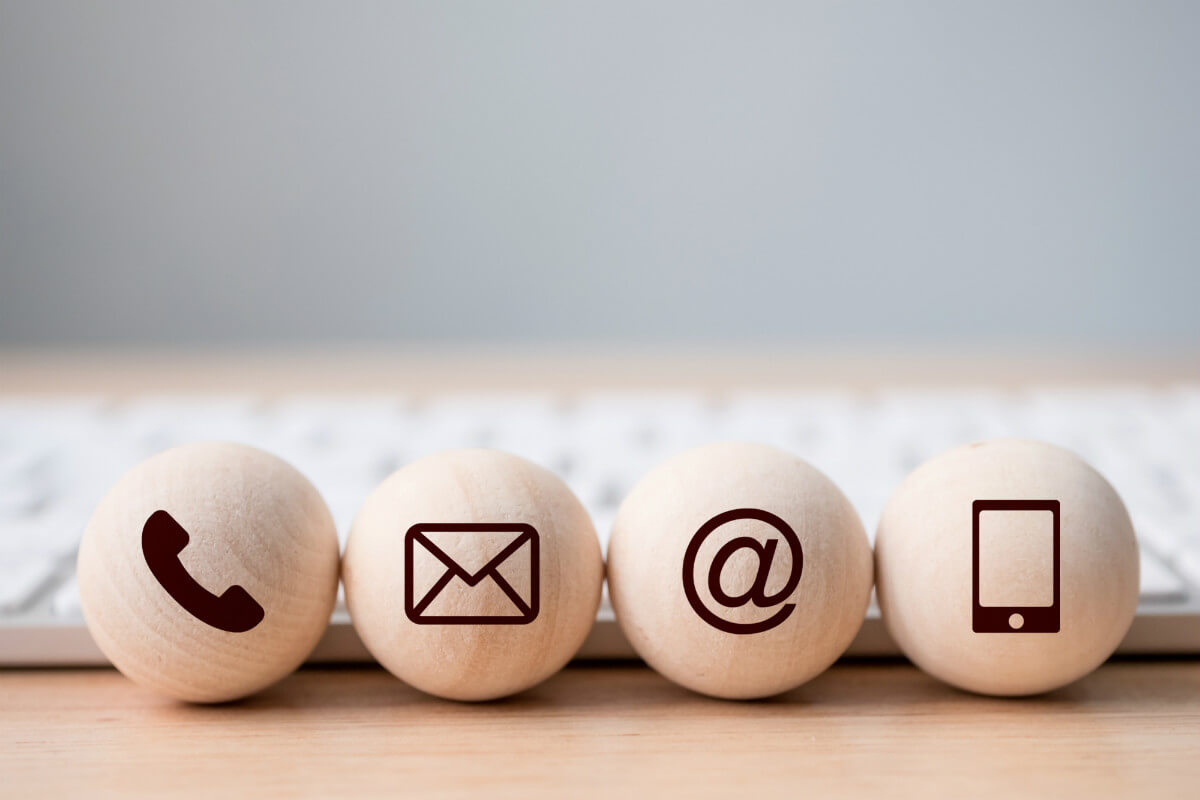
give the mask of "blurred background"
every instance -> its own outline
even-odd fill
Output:
[[[1200,4],[1189,2],[621,2],[133,2],[1,2],[0,7],[0,345],[444,342],[871,343],[1195,347],[1200,337]]]

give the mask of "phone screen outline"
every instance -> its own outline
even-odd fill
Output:
[[[972,505],[972,630],[977,633],[1058,633],[1060,628],[1060,502],[1056,500],[975,500]],[[1048,606],[983,606],[980,601],[980,518],[983,511],[1050,511],[1052,515],[1052,577],[1053,603]]]

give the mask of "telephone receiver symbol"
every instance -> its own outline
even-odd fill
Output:
[[[187,571],[178,557],[189,542],[189,534],[164,510],[156,510],[147,520],[142,531],[142,549],[147,565],[158,582],[179,605],[202,622],[224,631],[237,633],[249,631],[260,623],[265,615],[264,610],[241,585],[232,585],[218,596],[204,589]]]

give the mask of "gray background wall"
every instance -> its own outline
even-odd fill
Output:
[[[0,2],[0,343],[544,339],[691,341],[1041,341],[1200,344],[1200,2],[721,2],[462,2],[173,2]]]

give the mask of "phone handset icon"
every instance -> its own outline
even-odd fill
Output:
[[[164,510],[157,510],[147,519],[142,532],[142,549],[147,564],[155,578],[178,604],[202,622],[224,631],[237,633],[249,631],[260,623],[265,615],[263,607],[240,585],[231,586],[218,596],[204,589],[187,571],[178,557],[189,542],[189,534]]]

